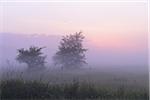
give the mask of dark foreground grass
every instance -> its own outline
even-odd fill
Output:
[[[100,86],[96,87],[94,85],[84,82],[86,83],[80,83],[77,81],[72,81],[71,83],[57,84],[44,83],[41,81],[26,81],[19,79],[12,79],[10,80],[2,80],[1,83],[0,87],[1,93],[0,92],[1,98],[1,100],[149,100],[149,94],[147,90],[145,89],[134,89],[126,88],[125,86],[121,86],[117,88],[113,88],[103,87]]]

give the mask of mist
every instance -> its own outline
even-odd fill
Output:
[[[91,98],[97,94],[99,95],[93,98],[105,98],[106,93],[111,95],[106,96],[109,100],[121,98],[131,98],[128,100],[138,100],[137,98],[141,98],[139,100],[148,100],[148,89],[149,85],[148,70],[148,49],[146,33],[144,31],[143,33],[131,34],[125,32],[119,33],[111,32],[106,34],[102,32],[94,34],[90,33],[83,31],[84,39],[83,45],[83,49],[87,49],[85,53],[86,60],[87,64],[86,64],[80,68],[63,70],[61,66],[54,66],[53,56],[61,49],[58,49],[62,36],[71,34],[66,32],[61,34],[51,32],[48,34],[38,34],[10,33],[0,33],[0,79],[3,87],[1,87],[2,93],[3,98],[9,98],[8,95],[10,95],[10,98],[18,98],[18,96],[30,98],[44,98],[52,98],[56,98],[59,94],[61,98],[69,98],[65,96],[68,95],[72,98],[80,98],[81,93],[81,97],[86,94],[85,98]],[[35,68],[30,68],[29,64],[25,62],[23,63],[19,63],[19,60],[15,60],[18,56],[18,49],[23,48],[28,51],[31,46],[44,47],[41,52],[47,58],[43,60],[47,62],[40,68],[36,65],[32,66]],[[37,95],[30,97],[25,94],[37,94]],[[69,95],[70,92],[74,94],[76,93],[79,95]],[[68,63],[68,59],[65,61],[63,61]],[[73,64],[68,66],[75,66]],[[88,89],[91,85],[93,87]],[[27,93],[23,90],[29,91]],[[28,59],[29,62],[32,59]],[[24,93],[19,95],[18,93]],[[48,93],[48,96],[44,96]],[[65,90],[67,92],[64,94]],[[57,86],[57,90],[55,89]],[[39,91],[43,90],[43,92]],[[122,94],[120,94],[120,90]],[[73,88],[76,87],[76,89]]]
[[[148,68],[148,52],[143,48],[145,50],[134,50],[128,51],[116,50],[111,50],[107,48],[103,48],[97,47],[93,44],[91,42],[89,38],[85,38],[83,46],[84,45],[88,50],[86,53],[86,59],[88,64],[85,66],[83,67],[88,68],[97,68],[103,70],[116,70],[129,71],[134,72],[134,71],[138,72],[143,71],[147,72]],[[15,60],[17,55],[17,49],[23,48],[27,48],[31,46],[47,47],[43,49],[43,53],[47,56],[46,61],[46,63],[47,67],[52,68],[54,67],[53,64],[52,58],[58,49],[58,46],[62,36],[60,35],[50,35],[32,34],[33,35],[26,34],[6,33],[0,33],[1,41],[0,45],[1,49],[1,58],[0,56],[1,61],[0,63],[3,67],[9,64],[11,65],[15,65],[19,66],[22,65],[26,66],[24,64],[20,64]]]

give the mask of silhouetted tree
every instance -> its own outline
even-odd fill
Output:
[[[41,55],[44,54],[40,51],[45,47],[39,47],[41,48],[33,46],[32,46],[28,49],[23,49],[25,48],[18,49],[18,54],[16,60],[20,62],[18,63],[26,63],[27,64],[29,68],[37,68],[44,67],[46,56]]]
[[[59,46],[58,49],[59,49],[56,53],[53,58],[55,65],[59,65],[63,68],[70,69],[75,68],[79,68],[84,64],[86,63],[85,58],[85,53],[87,50],[86,48],[85,50],[83,46],[82,42],[83,44],[83,39],[85,38],[82,34],[82,32],[77,33],[77,31],[75,34],[71,34],[69,35],[63,36]]]

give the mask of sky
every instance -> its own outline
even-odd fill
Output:
[[[143,54],[146,59],[148,44],[148,38],[147,40],[148,34],[148,6],[146,2],[23,2],[4,2],[0,4],[0,23],[0,34],[5,33],[28,34],[56,35],[61,35],[68,34],[76,32],[83,31],[83,33],[86,37],[90,44],[92,44],[95,48],[114,51],[117,52],[132,54],[132,53]],[[139,1],[146,1],[144,0],[136,0]]]

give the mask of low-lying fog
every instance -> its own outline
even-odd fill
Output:
[[[142,71],[148,72],[148,54],[145,50],[136,52],[131,50],[131,52],[117,52],[112,50],[101,48],[99,48],[93,45],[92,44],[88,38],[85,38],[84,45],[88,50],[86,53],[87,63],[89,64],[84,68],[96,68],[110,70],[120,70],[133,71],[137,72]],[[51,68],[55,66],[51,65],[53,64],[51,57],[56,53],[59,43],[61,39],[61,36],[53,35],[28,35],[18,34],[6,33],[4,34],[0,33],[0,51],[1,49],[0,58],[0,67],[3,68],[10,65],[15,66],[24,66],[23,64],[19,64],[15,59],[17,54],[17,49],[22,48],[28,48],[31,46],[37,46],[41,47],[46,46],[45,50],[44,48],[43,51],[44,55],[47,55],[47,61],[46,65]]]

